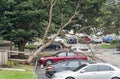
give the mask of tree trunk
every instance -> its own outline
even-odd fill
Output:
[[[24,52],[24,50],[26,42],[22,42],[22,41],[18,43],[18,50]],[[18,53],[18,58],[24,59],[25,57],[24,53]]]
[[[28,60],[27,61],[28,64],[32,62],[30,61],[34,60],[32,59],[37,56],[37,54],[41,52],[45,47],[49,46],[52,42],[51,41],[47,43],[42,45],[42,46],[29,56]]]
[[[18,45],[18,50],[24,52],[24,50],[26,42],[19,42]]]

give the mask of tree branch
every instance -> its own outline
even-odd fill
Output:
[[[49,13],[49,19],[47,27],[44,35],[43,40],[46,40],[48,32],[50,28],[52,20],[52,14],[53,8],[54,6],[57,1],[58,0],[53,1],[55,0],[50,0],[51,5]]]

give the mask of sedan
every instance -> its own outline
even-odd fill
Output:
[[[91,43],[102,43],[103,41],[103,39],[99,37],[95,37],[91,39]]]
[[[72,70],[66,71],[64,71],[56,73],[52,76],[52,79],[120,79],[120,69],[115,66],[111,65],[112,64],[100,63],[95,63],[97,64],[93,63],[95,64],[82,65],[76,69],[71,71]]]
[[[49,65],[46,69],[45,74],[47,77],[51,77],[54,73],[67,70],[73,70],[77,68],[78,67],[83,64],[87,64],[92,63],[90,61],[86,60],[77,59],[74,59],[70,60],[66,60],[55,63],[53,65]]]
[[[59,61],[73,59],[79,59],[88,60],[88,56],[87,56],[84,54],[78,52],[74,52],[69,50],[63,50],[65,51],[60,51],[53,55],[40,58],[38,61],[39,63],[45,65],[49,65]]]

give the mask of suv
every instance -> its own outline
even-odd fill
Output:
[[[68,37],[67,38],[67,43],[70,44],[76,44],[77,42],[77,37],[73,35]]]

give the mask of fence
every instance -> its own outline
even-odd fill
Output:
[[[0,51],[0,65],[5,65],[7,63],[8,59],[8,52],[4,51]]]

